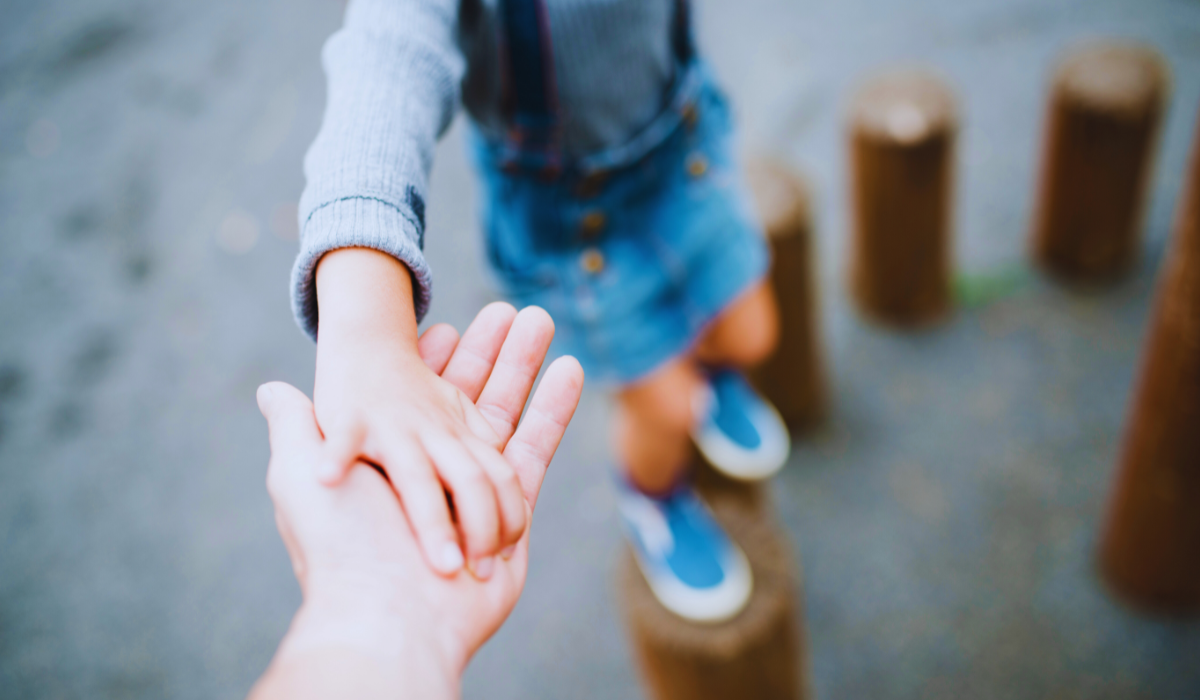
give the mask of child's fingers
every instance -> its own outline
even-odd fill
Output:
[[[529,408],[505,450],[504,455],[517,474],[529,506],[534,507],[546,471],[578,404],[584,381],[583,369],[574,357],[564,356],[554,361],[547,370],[534,395]]]
[[[490,374],[517,312],[510,304],[495,301],[481,310],[462,336],[441,376],[466,394],[472,402],[476,401]]]
[[[333,433],[326,438],[325,449],[318,475],[319,480],[327,486],[333,486],[340,482],[361,454],[365,426],[356,426],[332,432]]]
[[[526,506],[523,492],[515,472],[502,455],[493,448],[478,440],[468,439],[465,444],[491,480],[497,496],[500,524],[499,545],[502,552],[516,543],[524,533],[526,526]]]
[[[452,575],[463,567],[464,558],[450,514],[444,491],[432,464],[422,450],[415,445],[398,445],[396,449],[389,450],[387,464],[403,466],[389,468],[388,475],[403,507],[410,524],[431,568],[444,575]]]
[[[427,366],[436,374],[440,375],[445,369],[452,355],[459,340],[458,331],[448,324],[442,323],[428,328],[420,337],[418,341],[418,353]]]
[[[485,417],[500,440],[497,448],[502,450],[512,435],[554,335],[555,327],[550,315],[539,307],[531,306],[522,310],[515,318],[498,356],[491,374],[476,403],[477,409]]]
[[[489,579],[495,567],[494,556],[499,548],[499,512],[496,493],[490,478],[461,442],[449,436],[427,436],[423,441],[429,455],[435,464],[443,482],[453,497],[456,515],[463,540],[467,564],[476,577],[483,581]]]

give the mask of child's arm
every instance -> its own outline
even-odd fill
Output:
[[[464,65],[455,38],[458,0],[352,0],[342,29],[327,42],[322,56],[328,79],[327,107],[319,135],[304,159],[307,184],[301,203],[301,249],[293,274],[293,302],[301,325],[318,341],[315,399],[317,420],[329,443],[327,482],[333,483],[361,456],[385,469],[432,568],[451,574],[467,562],[478,577],[487,578],[495,565],[493,557],[515,544],[525,528],[525,515],[511,466],[499,454],[500,435],[473,403],[472,387],[443,380],[424,366],[417,354],[417,324],[429,304],[430,274],[422,253],[425,191],[435,142],[452,118]],[[506,332],[516,313],[509,306],[489,309],[492,331]],[[456,529],[442,489],[451,493],[459,517]],[[479,342],[465,336],[463,345],[468,351]]]
[[[304,159],[306,185],[299,206],[301,248],[293,272],[292,301],[300,325],[315,340],[321,318],[316,289],[316,268],[329,251],[356,246],[379,250],[403,262],[411,276],[413,308],[419,322],[428,307],[431,278],[423,253],[426,191],[436,141],[452,120],[459,101],[459,88],[466,64],[456,41],[458,0],[350,0],[342,28],[326,42],[321,58],[327,77],[327,103],[320,130]]]

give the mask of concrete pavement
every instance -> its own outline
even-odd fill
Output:
[[[1200,698],[1200,627],[1134,617],[1108,598],[1093,575],[1092,556],[1151,294],[1200,100],[1200,5],[1182,0],[1021,2],[708,0],[699,4],[700,42],[734,98],[748,150],[771,151],[807,173],[816,193],[823,319],[835,406],[829,426],[798,446],[774,493],[803,565],[814,683],[819,698]],[[0,680],[0,698],[203,698],[240,696],[264,668],[300,599],[263,487],[267,437],[252,396],[261,381],[283,378],[310,392],[313,348],[292,323],[286,295],[304,150],[316,131],[325,97],[318,50],[341,16],[337,0],[187,3],[180,0],[53,0],[9,6],[0,31]],[[842,116],[853,86],[865,73],[900,61],[932,64],[958,89],[965,120],[960,142],[957,259],[964,274],[990,274],[1023,260],[1046,82],[1054,57],[1070,42],[1099,33],[1146,39],[1166,55],[1174,74],[1174,96],[1163,134],[1141,265],[1129,281],[1110,292],[1080,296],[1036,280],[929,333],[902,337],[868,326],[850,312],[841,286],[845,226]],[[465,696],[494,698],[629,698],[640,692],[615,608],[611,571],[619,545],[609,483],[605,397],[589,392],[550,473],[536,519],[529,586],[512,619],[468,669]],[[428,210],[428,255],[437,277],[431,319],[463,326],[495,292],[486,284],[459,122],[439,149]]]

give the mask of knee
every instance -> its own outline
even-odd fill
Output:
[[[727,344],[725,351],[728,363],[741,367],[754,367],[767,359],[774,353],[779,341],[779,318],[773,307],[761,314],[756,323],[746,325],[735,340]]]
[[[763,285],[749,295],[726,314],[716,325],[698,349],[699,358],[707,363],[750,367],[761,363],[773,354],[779,341],[780,327],[778,307],[772,291],[767,285]]]

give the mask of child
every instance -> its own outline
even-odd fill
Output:
[[[323,56],[329,91],[323,126],[304,163],[308,184],[301,201],[302,243],[293,276],[294,307],[304,329],[319,338],[315,395],[317,418],[333,450],[327,480],[333,482],[360,456],[386,469],[432,568],[449,575],[465,564],[480,579],[490,576],[496,554],[506,555],[526,526],[511,469],[494,449],[496,438],[464,419],[462,396],[422,365],[416,350],[416,325],[429,305],[430,271],[423,257],[424,199],[433,148],[461,100],[473,121],[472,142],[481,179],[488,260],[516,302],[543,306],[556,322],[561,346],[577,356],[590,376],[616,386],[615,442],[622,520],[642,570],[662,605],[688,619],[714,622],[734,616],[748,600],[753,582],[745,558],[698,499],[687,477],[695,444],[716,467],[740,479],[761,479],[780,469],[790,448],[779,416],[733,368],[751,366],[771,353],[778,335],[775,302],[763,279],[769,265],[767,247],[752,219],[734,158],[729,108],[694,51],[685,0],[353,0],[342,29],[328,41]],[[442,488],[467,516],[455,530]],[[504,333],[512,314],[497,311],[492,333]],[[460,343],[487,345],[468,333]]]

